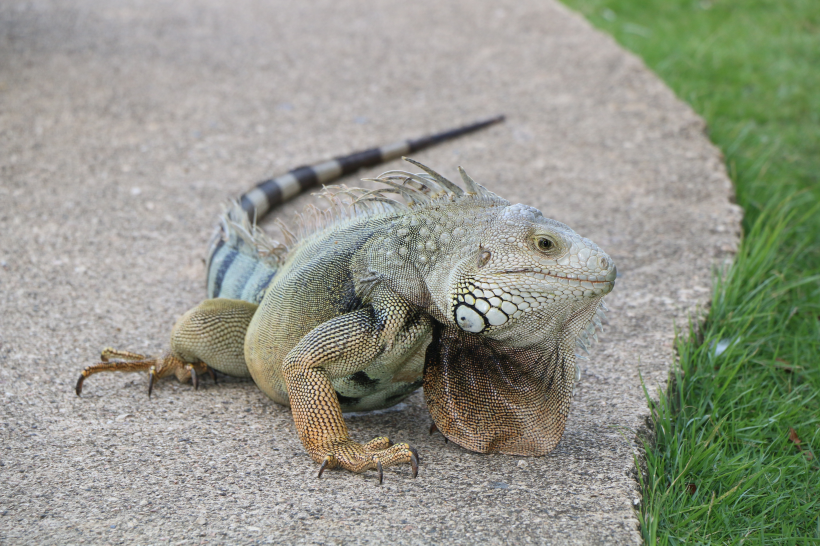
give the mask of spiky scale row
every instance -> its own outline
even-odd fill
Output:
[[[233,235],[259,248],[259,255],[281,262],[298,242],[331,227],[337,227],[348,221],[383,214],[408,211],[414,207],[425,206],[442,199],[449,200],[457,198],[478,198],[499,199],[495,194],[472,180],[463,168],[459,167],[463,177],[470,181],[467,192],[431,169],[405,157],[408,162],[424,167],[427,174],[420,174],[397,170],[388,171],[376,178],[368,178],[363,181],[385,184],[388,188],[370,189],[334,185],[326,186],[320,191],[313,194],[328,201],[330,206],[323,210],[309,203],[302,213],[296,213],[297,227],[293,230],[278,218],[275,223],[285,238],[284,243],[270,239],[236,204],[223,215],[215,240],[228,241]],[[406,203],[386,196],[391,193],[398,195],[405,199]]]

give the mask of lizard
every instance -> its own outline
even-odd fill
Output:
[[[410,463],[413,478],[418,474],[419,455],[415,447],[380,436],[362,444],[350,438],[342,412],[390,408],[421,387],[435,427],[449,440],[474,452],[534,456],[550,453],[562,438],[577,375],[576,350],[585,351],[596,340],[606,309],[602,298],[614,288],[616,268],[612,259],[594,243],[530,206],[508,202],[472,179],[460,166],[461,186],[426,166],[406,157],[421,173],[392,170],[369,181],[381,184],[376,190],[327,185],[319,194],[332,204],[326,211],[310,206],[302,216],[296,234],[280,222],[284,242],[273,241],[258,226],[258,220],[275,206],[310,186],[330,181],[356,169],[411,152],[501,121],[499,117],[431,136],[341,157],[264,181],[226,209],[209,247],[207,263],[207,299],[183,315],[172,328],[170,352],[157,358],[108,348],[102,351],[102,362],[83,369],[74,391],[80,396],[85,378],[100,371],[149,371],[149,397],[156,378],[173,375],[198,387],[198,378],[215,370],[231,376],[250,377],[271,400],[290,407],[299,438],[322,475],[326,469],[341,468],[357,473],[377,469],[380,485],[385,467]]]

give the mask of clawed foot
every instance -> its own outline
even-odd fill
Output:
[[[81,395],[84,380],[91,375],[105,371],[119,371],[130,372],[147,371],[149,376],[148,395],[151,396],[155,380],[165,377],[173,373],[181,382],[186,382],[190,379],[196,391],[198,389],[200,376],[207,371],[215,383],[217,382],[214,372],[205,363],[188,363],[175,356],[169,354],[163,357],[155,358],[132,352],[105,348],[101,354],[101,362],[86,368],[82,371],[75,388],[76,395]]]
[[[413,478],[417,477],[418,472],[419,458],[417,450],[406,443],[393,445],[387,437],[378,437],[365,444],[360,444],[348,440],[335,445],[323,456],[317,478],[321,477],[325,469],[331,469],[339,467],[356,473],[360,473],[370,469],[376,469],[379,477],[379,485],[383,484],[383,468],[409,462],[411,466]]]

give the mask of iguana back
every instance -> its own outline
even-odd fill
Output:
[[[377,165],[481,129],[504,120],[503,115],[459,127],[419,138],[403,140],[384,146],[337,157],[311,166],[298,167],[284,174],[261,182],[240,197],[238,205],[226,212],[210,245],[207,260],[207,293],[209,298],[221,298],[238,299],[254,303],[261,301],[263,291],[269,285],[278,268],[287,249],[285,245],[272,241],[256,228],[257,223],[280,204],[319,185],[326,184],[366,167]]]

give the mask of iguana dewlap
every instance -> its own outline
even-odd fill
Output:
[[[310,210],[296,236],[283,227],[286,243],[271,241],[247,219],[249,213],[259,216],[304,186],[344,175],[344,168],[327,163],[301,169],[259,185],[225,214],[210,249],[208,264],[208,299],[184,315],[173,328],[169,355],[155,359],[107,348],[101,363],[83,370],[76,393],[87,375],[104,370],[150,370],[151,380],[174,372],[182,380],[213,370],[235,376],[249,376],[272,400],[291,407],[300,440],[321,469],[339,467],[358,472],[381,467],[410,462],[415,476],[419,457],[407,443],[393,445],[383,436],[361,445],[350,438],[341,412],[391,407],[422,386],[434,423],[447,438],[472,451],[542,456],[554,448],[562,436],[576,378],[575,347],[585,348],[603,312],[602,298],[615,286],[615,263],[597,245],[531,207],[511,204],[476,183],[459,167],[463,188],[411,159],[424,173],[392,171],[379,176],[380,190],[328,186],[322,194],[332,203],[327,211]],[[407,151],[394,144],[393,153]]]

